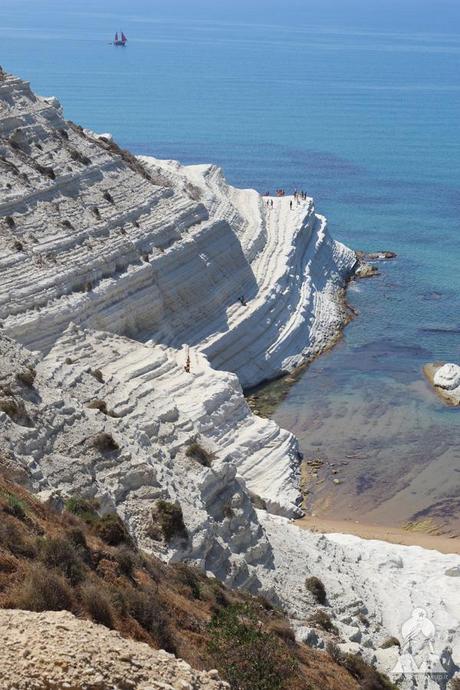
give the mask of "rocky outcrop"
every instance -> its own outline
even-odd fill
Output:
[[[27,359],[25,350],[4,336],[0,339],[2,353],[1,369],[10,373],[0,383],[3,392],[0,398],[0,432],[3,452],[14,458],[14,463],[22,472],[29,487],[44,499],[59,492],[63,498],[73,495],[97,498],[104,512],[115,510],[121,515],[138,544],[167,560],[185,558],[229,584],[256,591],[261,588],[256,566],[271,567],[271,549],[254,511],[245,481],[238,471],[249,457],[262,463],[271,451],[278,460],[282,451],[288,454],[293,438],[273,423],[253,416],[248,409],[235,375],[212,370],[203,355],[192,353],[190,374],[184,371],[184,354],[161,346],[143,345],[122,337],[71,326],[44,359]],[[166,542],[153,532],[153,511],[160,500],[180,505],[187,532]],[[187,452],[194,441],[207,451],[210,466],[204,466]],[[287,489],[284,499],[279,478],[280,494],[277,505],[289,510],[289,497],[295,490],[292,478],[284,477]],[[32,371],[33,385],[21,379]]]
[[[2,170],[0,193],[0,315],[4,332],[31,349],[47,352],[70,322],[176,348],[187,342],[207,354],[213,367],[237,373],[243,386],[253,385],[299,363],[303,358],[323,348],[345,318],[335,296],[355,264],[355,254],[329,237],[324,217],[316,215],[312,199],[300,202],[290,211],[288,198],[274,200],[273,208],[255,191],[234,189],[226,183],[220,170],[213,166],[181,167],[178,163],[136,158],[121,150],[106,137],[99,137],[65,121],[57,100],[36,97],[25,82],[8,75],[0,81],[0,166]]]
[[[455,406],[460,405],[460,366],[453,363],[445,364],[429,364],[425,365],[424,370],[425,375],[433,386],[438,394],[447,404]]]
[[[433,380],[433,384],[444,392],[444,394],[450,398],[455,404],[460,405],[460,366],[452,363],[448,363],[439,368],[434,375]]]
[[[154,650],[146,644],[129,640],[103,626],[79,619],[67,612],[53,612],[37,613],[15,610],[0,610],[0,690],[47,690],[51,688],[67,688],[71,690],[98,690],[102,688],[120,688],[138,690],[223,690],[230,686],[219,678],[217,671],[196,671],[187,663],[164,651]]]

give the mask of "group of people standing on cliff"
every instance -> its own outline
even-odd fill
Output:
[[[305,201],[307,198],[306,192],[295,189],[293,195],[294,201],[300,204],[301,200]],[[277,197],[285,197],[285,189],[277,189],[275,193]],[[266,203],[267,207],[273,208],[273,198],[267,198]],[[290,200],[290,208],[292,211],[293,205],[293,200]],[[267,191],[264,196],[269,197],[271,196],[269,191]]]

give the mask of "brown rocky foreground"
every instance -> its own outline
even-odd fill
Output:
[[[124,639],[119,633],[87,621],[82,621],[66,611],[36,613],[18,610],[0,610],[0,690],[39,690],[53,688],[66,688],[70,690],[98,690],[111,688],[145,690],[224,690],[229,685],[220,680],[217,671],[198,671],[191,668],[189,664],[162,650],[154,650],[145,643]]]

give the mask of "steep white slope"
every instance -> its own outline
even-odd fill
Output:
[[[0,315],[5,333],[34,350],[48,351],[70,321],[141,340],[179,347],[184,343],[194,344],[208,355],[213,367],[237,373],[243,386],[255,384],[297,364],[303,358],[323,348],[345,317],[337,303],[337,293],[355,264],[355,254],[329,237],[324,218],[316,215],[311,199],[289,208],[289,199],[275,199],[273,211],[254,190],[236,190],[226,183],[220,171],[211,165],[183,168],[176,163],[143,159],[143,164],[105,139],[65,122],[56,100],[36,98],[25,82],[8,75],[0,80],[0,241]]]
[[[332,618],[347,651],[359,652],[404,688],[424,688],[435,690],[446,687],[447,679],[453,676],[456,666],[460,666],[460,598],[457,593],[460,574],[460,556],[448,555],[414,546],[402,546],[340,534],[317,534],[299,528],[285,519],[256,511],[272,546],[274,557],[274,569],[263,582],[266,587],[270,581],[288,608],[288,612],[297,630],[297,636],[312,643],[321,645],[329,636],[320,630],[313,636],[307,614],[312,599],[304,584],[305,577],[316,576],[324,582],[327,593],[327,605],[323,608]],[[401,647],[379,648],[390,635],[399,639]],[[405,674],[401,671],[402,666],[411,670]],[[428,620],[428,626],[422,626],[422,620]]]
[[[278,430],[280,450],[284,439],[275,425],[253,417],[246,405],[235,375],[213,371],[201,355],[192,358],[196,374],[186,374],[180,361],[182,354],[160,346],[152,347],[106,333],[86,332],[70,327],[45,359],[35,362],[36,378],[32,385],[23,382],[23,374],[34,361],[27,359],[27,353],[5,337],[1,337],[1,371],[10,373],[0,380],[0,433],[2,452],[23,475],[23,480],[44,498],[58,491],[64,496],[79,495],[98,498],[104,511],[117,510],[140,545],[166,558],[188,558],[227,583],[257,591],[260,587],[256,566],[271,567],[271,550],[256,516],[244,481],[237,477],[237,460],[241,453],[260,453],[265,439],[274,440],[273,427]],[[157,522],[154,510],[160,499],[181,505],[188,538],[178,537],[169,542],[161,541],[156,533]],[[187,447],[195,438],[214,455],[211,467],[204,467],[187,455]],[[115,444],[98,445],[100,434],[108,434]],[[252,425],[254,429],[253,438],[243,430]],[[239,425],[243,432],[241,442],[237,430]],[[221,425],[214,424],[214,417],[220,417]]]

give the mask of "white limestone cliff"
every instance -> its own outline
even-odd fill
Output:
[[[311,198],[289,208],[289,198],[275,199],[273,210],[254,190],[237,190],[226,183],[220,170],[213,166],[183,167],[176,163],[145,159],[140,161],[118,149],[107,137],[96,136],[66,122],[56,101],[36,97],[25,82],[7,75],[0,82],[0,272],[0,315],[5,333],[33,350],[48,351],[70,321],[89,327],[178,348],[185,342],[203,350],[214,367],[237,373],[243,386],[251,386],[292,367],[324,347],[344,321],[344,311],[337,300],[337,294],[356,262],[355,254],[329,236],[324,218],[316,214]]]
[[[357,644],[362,653],[375,648],[384,635],[393,634],[410,606],[424,602],[429,611],[442,610],[435,624],[451,645],[459,611],[447,604],[453,594],[447,570],[460,573],[460,558],[431,552],[308,533],[271,514],[298,515],[298,451],[295,438],[272,422],[251,414],[241,389],[288,370],[324,348],[345,321],[339,294],[356,261],[355,254],[329,236],[324,218],[316,214],[312,199],[290,205],[291,198],[273,199],[273,208],[254,191],[233,189],[215,166],[180,166],[177,162],[134,157],[118,148],[108,136],[99,136],[64,121],[58,101],[36,97],[25,82],[6,75],[0,79],[0,421],[1,460],[42,497],[78,494],[100,498],[102,510],[118,510],[139,544],[166,559],[186,559],[231,585],[263,593],[288,608],[301,637],[315,604],[303,585],[306,574],[317,575],[326,581],[331,614],[346,644]],[[159,498],[180,503],[188,536],[163,542],[151,532],[152,510]],[[210,467],[204,467],[187,455],[188,444],[196,439],[214,456]],[[106,450],[95,447],[95,438],[105,432],[116,444]],[[398,603],[398,616],[391,622],[390,599]],[[266,506],[268,512],[254,510],[253,503]],[[432,586],[423,585],[427,572]]]

